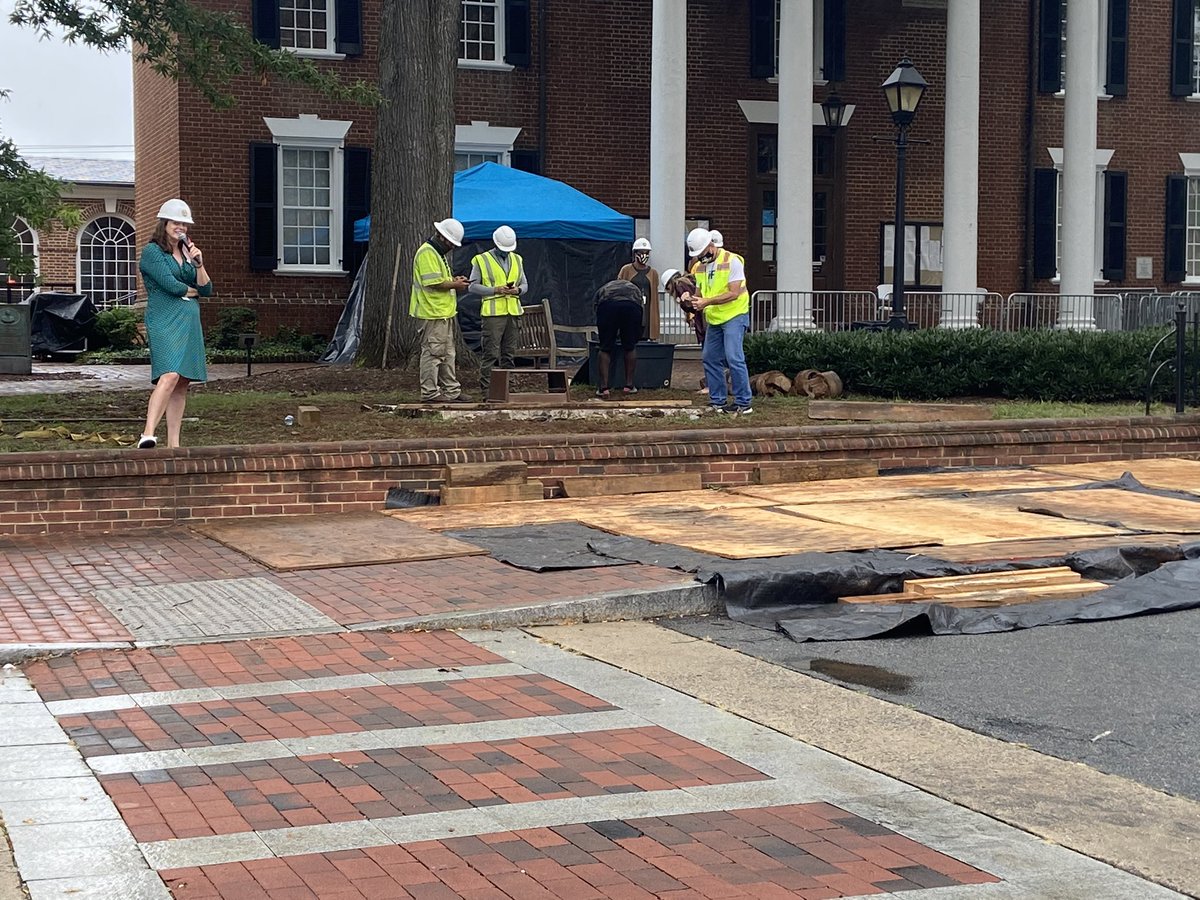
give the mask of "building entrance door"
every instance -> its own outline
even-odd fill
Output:
[[[751,291],[777,289],[777,259],[778,131],[775,125],[753,125],[750,132],[749,165],[749,245],[746,249],[747,276]],[[842,210],[836,137],[823,134],[814,137],[813,208],[813,285],[815,291],[840,290],[842,282]]]

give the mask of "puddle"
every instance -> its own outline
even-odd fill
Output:
[[[912,677],[891,671],[880,667],[825,658],[816,658],[809,661],[809,670],[846,683],[867,686],[890,694],[904,694],[909,692],[913,683]]]

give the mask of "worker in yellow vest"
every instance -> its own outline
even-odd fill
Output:
[[[418,249],[414,259],[409,313],[420,322],[420,388],[422,401],[428,403],[455,402],[471,402],[463,394],[456,376],[455,325],[457,310],[457,292],[468,289],[467,277],[453,275],[448,258],[454,248],[461,246],[464,234],[464,226],[452,217],[434,223],[435,234]]]
[[[723,235],[718,229],[712,229],[711,232],[713,245],[719,250],[724,248],[724,242]],[[740,254],[733,253],[744,266],[744,257]]]
[[[702,310],[707,325],[702,355],[706,383],[710,393],[710,404],[716,413],[752,414],[750,383],[742,340],[750,325],[749,309],[750,299],[741,258],[728,250],[716,247],[709,229],[695,228],[687,236],[688,256],[699,264],[693,266],[698,295],[682,298],[690,299],[694,309]],[[734,397],[732,406],[726,407],[727,392],[724,374],[726,367],[730,372]]]
[[[487,397],[492,369],[498,365],[502,368],[513,368],[519,337],[519,318],[522,313],[521,299],[528,291],[528,283],[522,257],[515,252],[517,244],[515,232],[510,226],[502,225],[493,232],[494,248],[473,258],[469,286],[470,293],[481,298],[482,345],[480,375],[481,391]]]

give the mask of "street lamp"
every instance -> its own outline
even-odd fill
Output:
[[[881,86],[897,131],[894,141],[897,154],[894,236],[893,243],[893,273],[892,312],[888,325],[890,329],[902,330],[908,327],[904,297],[905,279],[904,275],[905,227],[905,161],[908,142],[908,130],[928,85],[906,56]]]
[[[825,100],[820,104],[825,124],[831,131],[835,131],[844,124],[847,107],[835,90],[828,94]]]

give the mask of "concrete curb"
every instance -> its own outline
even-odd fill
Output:
[[[134,641],[118,642],[41,643],[0,644],[0,665],[9,664],[18,664],[42,657],[60,656],[86,650],[130,650],[137,646]]]

